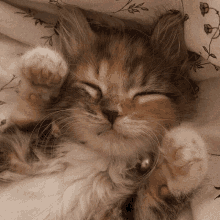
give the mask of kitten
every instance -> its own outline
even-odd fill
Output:
[[[131,195],[136,194],[136,201],[134,207],[134,218],[154,220],[159,219],[175,219],[179,209],[169,209],[169,198],[175,198],[176,202],[185,200],[198,186],[204,177],[207,169],[207,155],[205,143],[191,125],[182,122],[187,121],[193,114],[194,90],[189,78],[189,60],[183,36],[183,17],[178,13],[168,13],[161,17],[151,33],[147,32],[144,27],[141,31],[134,27],[122,26],[109,24],[113,18],[101,19],[90,25],[80,9],[68,9],[60,8],[59,34],[62,53],[46,48],[37,48],[29,51],[21,59],[19,69],[22,79],[19,91],[20,99],[10,120],[19,127],[38,121],[49,121],[41,135],[33,130],[31,134],[18,129],[6,131],[1,137],[2,155],[3,159],[1,176],[0,203],[3,210],[0,214],[1,218],[28,219],[72,219],[77,220],[126,219],[123,214],[122,206]],[[9,209],[12,203],[15,208]]]

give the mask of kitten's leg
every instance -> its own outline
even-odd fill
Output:
[[[33,105],[42,104],[50,100],[51,96],[55,97],[58,96],[60,88],[67,74],[67,65],[66,63],[60,54],[48,48],[43,48],[39,47],[28,52],[22,57],[21,72],[22,78],[21,85],[19,89],[19,93],[21,97],[28,101]]]
[[[186,194],[190,193],[193,189],[197,188],[203,179],[207,171],[208,163],[208,157],[206,145],[200,135],[191,127],[183,124],[173,129],[166,134],[162,142],[161,150],[165,158],[162,167],[165,177],[166,175],[168,187],[171,192],[172,193],[177,196],[182,194]]]
[[[15,113],[12,117],[12,121],[17,124],[27,123],[29,121],[35,121],[42,117],[43,111],[46,105],[48,104],[52,97],[56,97],[59,95],[60,89],[67,75],[68,70],[67,65],[65,61],[59,53],[48,48],[39,47],[28,52],[23,55],[19,69],[21,73],[21,83],[18,89],[18,93],[20,98],[17,103],[15,109]]]
[[[140,220],[144,219],[148,220],[165,219],[171,219],[170,215],[174,217],[172,219],[176,219],[176,215],[179,215],[179,212],[183,207],[188,208],[188,199],[193,190],[197,188],[205,176],[208,164],[208,157],[206,145],[199,134],[190,125],[182,124],[166,133],[161,144],[161,156],[158,161],[158,164],[149,177],[147,181],[147,186],[139,190],[137,200],[135,206],[135,219]]]

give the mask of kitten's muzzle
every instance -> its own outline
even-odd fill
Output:
[[[119,112],[117,111],[105,109],[103,109],[102,112],[105,118],[106,117],[107,118],[109,122],[113,125],[116,119],[119,115]]]

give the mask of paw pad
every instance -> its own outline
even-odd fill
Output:
[[[39,47],[24,54],[22,58],[21,70],[23,79],[22,80],[23,86],[18,87],[18,93],[22,98],[32,102],[32,104],[36,104],[48,102],[52,96],[55,97],[59,95],[60,88],[67,74],[67,69],[68,71],[67,65],[65,61],[60,54],[53,50],[46,48]]]

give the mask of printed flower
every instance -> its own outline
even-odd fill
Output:
[[[206,15],[209,11],[209,5],[206,3],[201,2],[200,5],[200,10],[202,15],[205,16],[205,13]]]
[[[207,34],[213,33],[212,32],[213,28],[212,27],[210,24],[205,24],[204,26],[204,30],[206,33]]]
[[[187,14],[185,14],[184,17],[184,21],[187,21],[189,19],[189,15]]]

